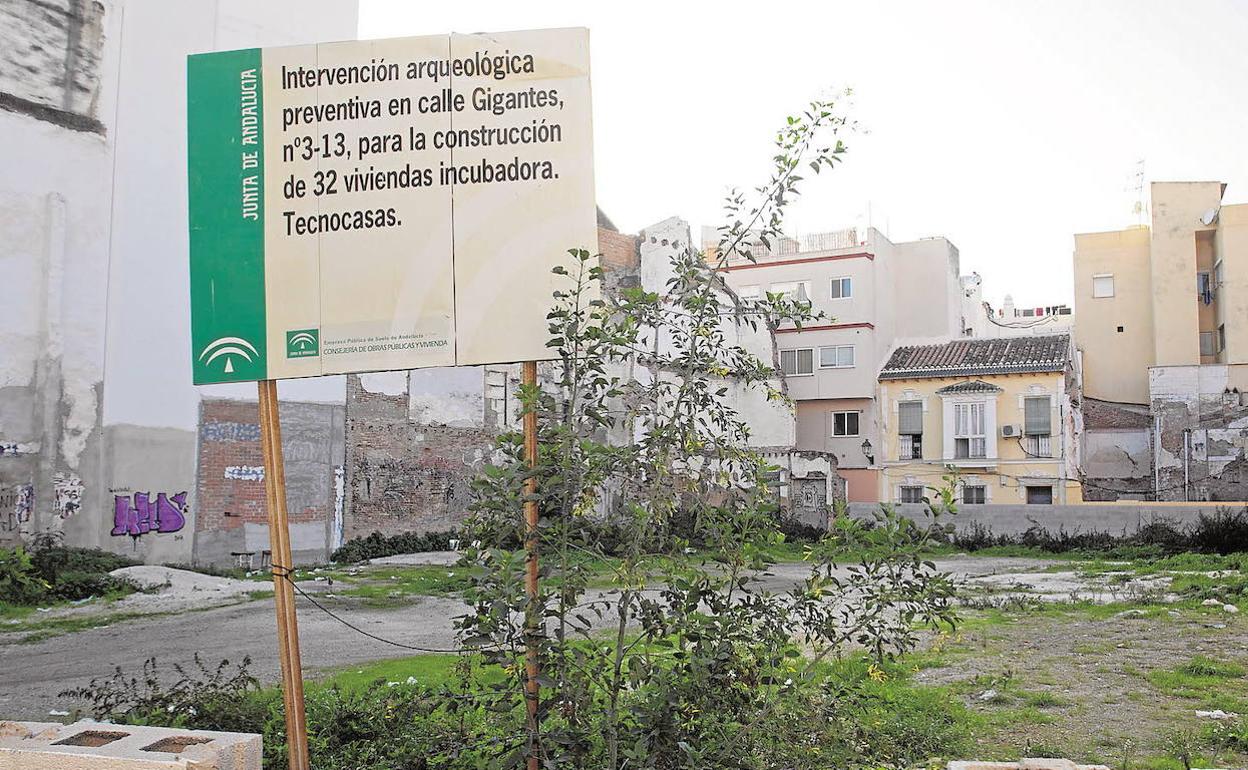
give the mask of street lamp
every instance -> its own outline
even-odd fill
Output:
[[[873,448],[869,439],[864,439],[861,445],[861,449],[869,464],[874,464]]]

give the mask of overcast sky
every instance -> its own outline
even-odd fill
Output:
[[[1144,159],[1147,180],[1214,179],[1230,183],[1225,202],[1248,202],[1248,55],[1248,2],[897,2],[752,3],[748,4],[661,2],[597,3],[476,0],[468,4],[361,0],[361,38],[567,26],[591,28],[598,203],[623,231],[631,231],[676,214],[698,225],[719,223],[719,202],[728,186],[763,182],[773,129],[811,98],[845,86],[854,88],[854,115],[870,132],[852,139],[845,164],[833,174],[814,177],[787,220],[792,234],[832,230],[871,222],[896,241],[943,234],[960,247],[962,272],[979,271],[994,305],[1009,292],[1021,306],[1070,301],[1072,233],[1123,228],[1133,223],[1135,164]]]

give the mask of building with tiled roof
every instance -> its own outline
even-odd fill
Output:
[[[932,498],[950,474],[956,477],[958,503],[967,506],[990,504],[1045,504],[1082,502],[1082,493],[1077,477],[1079,447],[1075,437],[1077,389],[1069,334],[991,339],[959,339],[936,344],[904,345],[891,352],[879,375],[877,400],[884,415],[876,461],[882,467],[880,498],[893,503],[916,503]]]
[[[900,347],[893,352],[881,371],[880,380],[938,376],[955,377],[1000,374],[1061,371],[1070,364],[1071,345],[1069,335],[1059,335],[994,339],[960,339],[941,344]]]

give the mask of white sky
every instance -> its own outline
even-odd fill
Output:
[[[671,215],[683,216],[695,226],[719,223],[719,204],[728,185],[750,186],[764,181],[773,129],[811,98],[844,85],[854,88],[855,116],[870,132],[852,139],[845,164],[834,173],[812,177],[801,202],[790,210],[787,229],[798,234],[865,225],[868,206],[875,225],[895,241],[944,234],[960,248],[963,274],[976,270],[985,278],[985,297],[995,304],[1009,292],[1021,306],[1070,301],[1072,233],[1116,229],[1132,224],[1136,162],[1145,159],[1146,180],[1216,179],[1230,183],[1225,202],[1248,201],[1248,55],[1248,3],[1229,0],[1054,2],[868,2],[704,3],[638,0],[618,3],[477,0],[459,3],[361,0],[360,38],[570,26],[591,28],[598,203],[623,231],[632,232]]]

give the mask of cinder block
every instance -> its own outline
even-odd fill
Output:
[[[262,770],[262,744],[260,735],[252,734],[107,724],[85,720],[69,724],[0,721],[0,770],[194,770]]]
[[[1107,766],[1099,765],[1080,765],[1070,760],[1055,758],[1025,758],[1017,762],[954,761],[947,764],[947,770],[1110,770]]]

